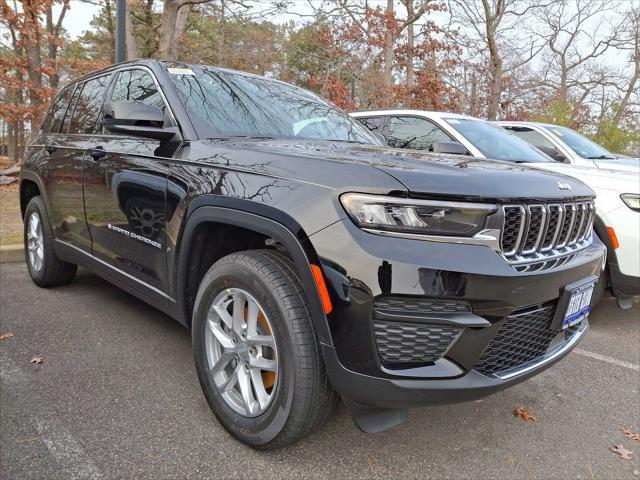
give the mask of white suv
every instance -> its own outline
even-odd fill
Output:
[[[603,147],[577,132],[567,127],[551,124],[536,122],[512,121],[497,121],[496,123],[530,144],[536,147],[557,161],[580,166],[621,170],[625,170],[629,165],[637,167],[640,163],[640,159],[630,157],[610,152]]]
[[[493,123],[465,115],[415,110],[376,110],[350,114],[371,130],[385,137],[389,146],[399,148],[407,148],[445,153],[453,153],[526,164],[533,167],[554,171],[575,177],[587,184],[597,193],[595,230],[608,248],[608,264],[604,279],[600,283],[601,291],[609,285],[621,308],[629,308],[632,295],[640,295],[640,168],[637,160],[628,158],[621,160],[599,158],[580,165],[580,162],[562,163],[553,160],[535,147]]]

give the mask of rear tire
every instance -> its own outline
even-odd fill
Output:
[[[212,410],[222,425],[237,439],[254,448],[263,450],[279,448],[295,442],[319,428],[334,412],[338,399],[329,382],[313,327],[307,299],[292,261],[285,255],[269,250],[255,250],[231,254],[216,262],[204,276],[196,298],[192,328],[192,338],[197,371],[204,394]],[[251,330],[249,311],[260,311],[261,338],[272,335],[274,348],[266,347],[266,356],[275,360],[275,376],[267,383],[268,401],[260,402],[265,371],[255,372],[251,364],[256,352],[250,341],[253,336],[244,332]],[[251,372],[250,401],[243,403],[247,386],[243,392],[242,367]],[[240,308],[240,329],[234,322],[236,301]],[[229,382],[234,372],[238,372],[238,380]],[[247,353],[247,348],[253,348],[253,352]],[[241,346],[245,341],[249,347]]]
[[[29,273],[34,283],[41,287],[52,287],[65,285],[71,282],[76,275],[77,265],[62,261],[57,257],[53,247],[54,236],[49,221],[44,203],[39,195],[30,200],[25,210],[24,223],[24,241],[25,257]]]

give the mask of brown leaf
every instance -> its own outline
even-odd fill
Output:
[[[514,410],[513,414],[514,416],[522,418],[526,423],[528,421],[537,422],[539,418],[529,413],[523,406],[519,405],[517,405]]]
[[[13,333],[9,332],[8,332],[1,335],[0,336],[0,340],[4,340],[6,339],[13,338],[14,337]]]
[[[634,433],[624,427],[620,427],[623,433],[626,438],[631,440],[640,441],[640,434],[636,433]]]
[[[616,454],[621,458],[627,460],[631,460],[632,458],[633,452],[625,449],[622,444],[621,444],[614,446],[610,446],[609,448],[612,452]]]
[[[31,360],[31,362],[29,363],[36,364],[41,364],[42,362],[42,358],[40,357],[34,356]]]

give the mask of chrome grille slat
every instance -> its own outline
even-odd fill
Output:
[[[505,259],[520,271],[533,271],[561,266],[572,258],[572,254],[588,245],[591,241],[593,222],[595,218],[595,207],[592,201],[524,205],[506,205],[502,207],[503,227],[500,247]]]
[[[562,224],[563,212],[563,207],[559,204],[551,204],[546,207],[548,215],[546,227],[542,245],[541,250],[542,252],[551,250],[556,243],[559,235]]]

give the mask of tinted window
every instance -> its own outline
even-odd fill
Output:
[[[103,104],[105,89],[108,82],[109,76],[102,76],[85,82],[77,101],[68,131],[70,133],[96,133],[99,114]]]
[[[465,118],[445,118],[444,120],[467,140],[477,148],[486,158],[518,162],[547,162],[551,161],[548,157],[528,143],[524,141],[500,127],[485,121]]]
[[[381,145],[380,141],[353,119],[315,94],[291,85],[262,77],[200,67],[185,69],[168,68],[168,72],[193,122],[203,137],[231,137],[238,136],[332,140]]]
[[[529,128],[521,127],[506,127],[510,132],[527,142],[539,148],[548,148],[556,150],[556,149],[552,142],[550,141],[538,132]]]
[[[421,150],[428,149],[433,143],[442,142],[448,142],[452,139],[439,127],[427,120],[415,117],[391,117],[390,121],[389,132],[387,139],[388,145],[397,148],[407,148]]]
[[[145,71],[139,70],[129,70],[127,71],[119,72],[111,98],[112,101],[132,101],[139,102],[156,106],[164,110],[164,102],[151,75]]]
[[[55,99],[49,112],[43,123],[42,128],[43,132],[49,133],[47,132],[55,133],[59,132],[73,89],[70,87],[61,91]]]
[[[385,136],[385,128],[387,121],[386,117],[354,117],[362,124],[366,127],[371,131]]]
[[[65,133],[68,131],[69,125],[71,122],[71,118],[73,114],[79,96],[82,89],[83,83],[76,86],[73,94],[65,113],[62,126],[60,131]]]

